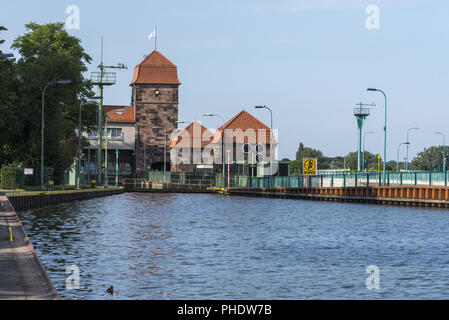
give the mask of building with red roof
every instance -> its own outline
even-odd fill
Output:
[[[136,128],[135,125],[135,112],[133,106],[104,105],[103,108],[103,114],[107,120],[107,139],[108,161],[108,181],[112,182],[115,181],[117,159],[119,168],[119,178],[129,178],[133,176],[134,163],[135,143]],[[83,135],[89,142],[89,146],[83,150],[85,156],[82,162],[82,172],[86,178],[86,183],[97,176],[97,161],[96,157],[98,146],[98,142],[97,131],[95,130]],[[102,148],[105,153],[106,141],[106,120],[103,136],[103,144]]]
[[[150,170],[161,170],[165,167],[169,168],[169,164],[170,155],[167,147],[170,134],[178,128],[178,92],[180,83],[177,73],[177,68],[174,64],[158,51],[154,51],[135,67],[133,79],[131,83],[132,91],[132,102],[135,108],[135,120],[137,133],[135,159],[135,165],[137,173],[139,173]],[[163,161],[168,161],[165,165]]]

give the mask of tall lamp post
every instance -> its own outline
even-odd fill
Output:
[[[405,169],[408,170],[409,154],[409,144],[411,143],[409,143],[406,148],[407,148],[406,162]],[[407,132],[407,142],[411,142],[409,140],[409,135],[411,130],[419,130],[419,128],[417,127],[412,127],[414,128],[409,128]]]
[[[222,168],[223,180],[224,182],[225,176],[225,164],[224,145],[224,130],[222,131],[221,140],[222,146],[221,150],[222,158]],[[225,119],[220,115],[216,114],[203,114],[204,117],[216,117],[220,118],[223,122],[223,124],[225,123]]]
[[[167,146],[167,133],[166,128],[162,127],[154,127],[151,129],[156,130],[163,129],[164,131],[164,180],[165,182],[166,168],[166,164]]]
[[[62,85],[71,84],[72,80],[61,80],[57,81],[54,81],[47,84],[42,93],[42,113],[41,134],[41,189],[44,190],[44,142],[45,122],[45,116],[44,112],[45,108],[45,93],[48,87],[54,84],[60,84]]]
[[[366,135],[369,134],[373,134],[376,132],[371,131],[364,133],[363,142],[363,157],[362,170],[366,169],[365,168],[365,147]]]
[[[85,104],[85,102],[81,102],[80,105],[79,110],[79,114],[78,133],[78,153],[77,166],[76,181],[77,189],[80,189],[80,167],[81,169],[80,163],[81,153],[82,155],[81,148],[81,142],[82,130],[81,126],[82,112],[82,108]],[[101,97],[96,96],[91,98],[91,100],[97,100],[101,98]]]
[[[125,110],[126,112],[126,109],[121,108],[123,109],[115,109],[108,112],[104,115],[105,129],[105,174],[104,185],[107,189],[108,185],[108,136],[108,121],[109,117],[111,114],[122,115]],[[100,171],[100,175],[101,177],[101,173]]]
[[[397,161],[397,172],[399,172],[399,155],[400,147],[403,145],[407,145],[407,146],[411,144],[408,142],[404,142],[402,143],[398,146]]]
[[[435,132],[435,134],[440,135],[443,137],[443,170],[441,171],[445,172],[446,170],[446,165],[445,148],[446,146],[445,141],[445,135],[441,132]]]
[[[256,109],[267,109],[270,113],[271,118],[270,131],[270,185],[271,183],[270,187],[273,187],[272,179],[273,179],[272,165],[273,159],[272,160],[273,146],[272,147],[273,138],[272,140],[273,134],[273,115],[272,111],[269,107],[265,106],[255,106]]]
[[[382,90],[374,88],[368,88],[367,91],[376,92],[381,92],[383,95],[385,99],[385,114],[384,133],[384,150],[383,169],[383,184],[385,187],[386,183],[386,157],[387,133],[387,99],[386,95]]]

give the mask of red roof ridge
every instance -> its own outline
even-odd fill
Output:
[[[104,113],[112,111],[116,109],[125,109],[125,111],[121,112],[124,114],[110,114],[108,118],[108,122],[113,123],[133,123],[135,122],[134,113],[134,106],[118,105],[103,105],[103,111]]]
[[[270,130],[271,129],[262,122],[245,110],[243,110],[229,120],[223,125],[216,130],[218,131],[222,131],[222,130],[227,128],[234,122],[243,115],[248,117],[252,120],[254,120],[265,129],[266,129]]]
[[[174,64],[159,51],[156,50],[146,57],[135,67],[133,79],[131,85],[136,83],[143,84],[172,84],[179,85],[181,84],[178,78],[176,65]]]
[[[174,64],[160,52],[156,50],[154,50],[154,51],[144,58],[137,66],[144,66],[142,65],[149,66],[159,66],[176,67],[176,65]],[[152,60],[156,63],[152,63],[151,61]],[[160,60],[155,60],[158,59]],[[146,63],[149,62],[151,63]]]

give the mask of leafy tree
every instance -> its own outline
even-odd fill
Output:
[[[16,75],[14,62],[9,59],[0,58],[0,138],[0,165],[7,163],[12,163],[15,159],[15,145],[19,134],[20,114],[20,108],[18,108],[18,101],[19,101],[17,93],[18,89],[18,83]],[[8,30],[4,27],[0,26],[0,32]],[[4,43],[4,40],[0,39],[0,45]]]
[[[443,156],[443,146],[435,147],[437,146],[432,146],[425,149],[421,152],[412,160],[411,167],[412,170],[419,170],[438,171],[442,170]],[[446,160],[446,164],[449,165],[449,147],[445,147]]]
[[[303,159],[306,158],[317,158],[318,160],[318,169],[322,169],[322,163],[325,158],[322,152],[318,150],[307,147],[305,147],[303,143],[300,143],[298,150],[296,154],[296,160],[292,161],[291,172],[296,175],[304,173],[303,172]]]
[[[378,156],[367,151],[365,151],[365,165],[364,167],[369,170],[377,170],[378,168]],[[346,168],[348,168],[351,170],[357,170],[358,168],[358,156],[357,152],[350,152],[346,157]],[[361,155],[361,161],[363,161],[363,152]]]
[[[61,179],[63,172],[71,167],[76,153],[76,146],[75,129],[78,125],[78,116],[81,97],[93,97],[92,87],[89,81],[83,77],[83,73],[87,71],[87,64],[91,62],[91,58],[84,50],[79,39],[68,34],[64,29],[64,23],[52,23],[41,25],[34,23],[30,23],[25,26],[28,32],[14,40],[12,47],[18,50],[21,56],[16,65],[17,75],[19,82],[18,96],[21,98],[18,104],[20,109],[20,122],[19,129],[21,133],[15,151],[17,158],[21,159],[28,164],[36,164],[40,163],[41,127],[41,105],[42,93],[45,86],[53,81],[69,79],[72,83],[68,85],[53,85],[48,88],[45,95],[45,165],[55,169],[55,175]],[[84,126],[93,125],[95,120],[95,110],[90,110],[86,108],[83,113]]]

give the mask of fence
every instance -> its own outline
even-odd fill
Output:
[[[219,188],[246,188],[250,189],[271,188],[335,187],[356,187],[379,186],[383,185],[383,172],[351,172],[323,174],[314,176],[278,176],[258,178],[253,178],[249,176],[234,175],[229,177],[221,175],[221,173],[213,175],[197,175],[186,173],[166,173],[154,171],[148,173],[148,177],[142,177],[144,181],[165,183],[173,185],[192,185],[196,184],[205,185],[209,185],[211,180],[213,186]],[[385,178],[386,186],[448,186],[448,172],[386,172]]]
[[[41,178],[40,175],[40,168],[33,168],[33,175],[24,175],[24,168],[20,167],[6,166],[0,169],[0,189],[24,189],[31,190],[36,189],[36,190],[40,189]],[[47,168],[47,166],[44,170],[44,185],[47,186],[49,185],[49,181],[52,181],[54,176],[54,172],[53,168]]]

